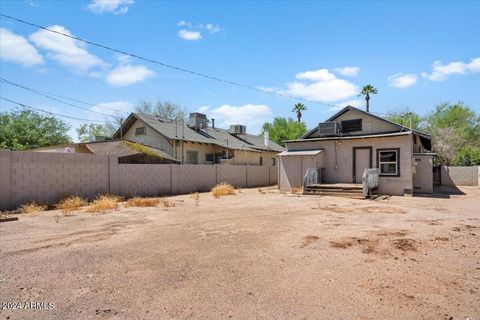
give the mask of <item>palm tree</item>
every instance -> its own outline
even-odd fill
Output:
[[[357,96],[361,96],[363,95],[365,96],[366,104],[366,111],[369,112],[369,105],[370,95],[377,94],[378,92],[378,91],[373,85],[369,84],[364,86],[363,87],[361,93]]]
[[[295,112],[299,123],[300,121],[301,123],[302,111],[307,110],[307,108],[304,104],[300,103],[296,103],[294,106],[294,109],[293,107],[292,112]]]

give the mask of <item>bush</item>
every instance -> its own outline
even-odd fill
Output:
[[[121,201],[121,197],[116,196],[112,195],[99,195],[95,200],[91,202],[90,206],[88,207],[87,211],[94,213],[99,212],[105,212],[108,210],[113,209],[117,209],[118,207],[118,202]]]
[[[69,197],[64,199],[55,205],[55,208],[62,210],[63,214],[68,214],[74,211],[78,210],[83,206],[87,205],[87,201],[77,196],[71,196]]]
[[[21,208],[20,208],[22,213],[32,213],[41,212],[47,210],[47,206],[45,205],[38,204],[34,202],[30,202],[32,203],[28,203],[21,206]]]
[[[212,188],[211,193],[215,198],[220,198],[221,196],[234,195],[235,195],[235,191],[234,187],[229,184],[225,183],[221,183]]]
[[[125,207],[153,207],[159,204],[160,203],[160,199],[156,198],[148,198],[134,197],[136,198],[129,199],[125,205]]]

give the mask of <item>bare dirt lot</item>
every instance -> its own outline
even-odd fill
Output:
[[[465,194],[434,198],[396,197],[375,201],[330,197],[284,195],[273,189],[245,189],[237,195],[214,199],[209,193],[200,194],[199,207],[190,195],[172,197],[176,207],[124,208],[104,214],[93,214],[81,211],[65,218],[58,210],[23,216],[17,221],[0,223],[1,275],[4,281],[0,282],[1,318],[12,319],[247,319],[480,319],[480,189],[472,187],[462,189]],[[53,310],[12,310],[5,302],[28,302],[53,303]]]

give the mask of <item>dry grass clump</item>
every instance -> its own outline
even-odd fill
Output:
[[[156,198],[146,198],[137,197],[130,199],[126,202],[125,207],[153,207],[159,204],[160,203],[160,199]]]
[[[297,195],[303,192],[303,188],[299,187],[292,187],[290,191],[291,191],[292,194]]]
[[[101,212],[105,212],[108,210],[113,209],[117,209],[118,207],[118,202],[121,201],[121,198],[117,196],[113,195],[100,195],[94,200],[93,200],[87,210],[88,211],[94,213]]]
[[[234,187],[227,183],[221,183],[212,188],[211,190],[211,194],[212,194],[214,198],[220,198],[221,196],[234,195],[235,195],[235,191]]]
[[[330,241],[330,243],[331,247],[336,248],[340,248],[345,249],[353,245],[353,242],[350,240],[342,240],[338,241]]]
[[[194,198],[195,206],[198,207],[200,203],[200,197],[198,192],[196,192],[193,194],[192,195],[193,200]]]
[[[265,191],[260,188],[259,187],[258,191],[260,194],[264,195],[267,193]]]
[[[33,202],[25,204],[23,204],[20,209],[22,213],[33,213],[45,211],[47,210],[47,206]]]
[[[83,199],[77,196],[71,196],[69,197],[64,199],[55,205],[55,208],[62,210],[63,214],[67,215],[74,211],[78,210],[83,206],[87,205],[87,202]]]
[[[160,202],[163,206],[167,208],[170,207],[175,207],[176,205],[177,204],[173,201],[169,201],[169,200],[165,198],[162,198],[161,197]]]

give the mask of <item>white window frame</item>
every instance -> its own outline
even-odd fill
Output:
[[[381,149],[383,150],[378,150],[378,162],[379,174],[383,176],[399,176],[399,150],[395,149]],[[395,152],[396,157],[396,161],[381,161],[381,154],[384,152]],[[386,173],[382,172],[382,164],[395,164],[395,173]]]

